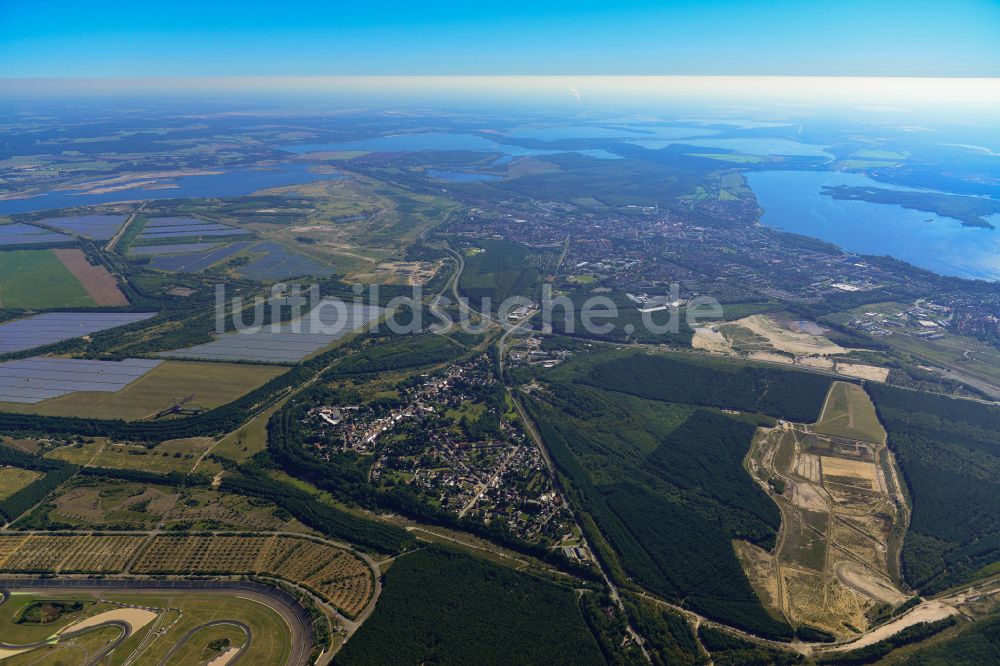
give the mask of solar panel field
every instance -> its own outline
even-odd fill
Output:
[[[152,256],[176,254],[182,254],[203,252],[217,247],[222,243],[214,242],[209,242],[205,243],[196,243],[165,245],[148,245],[132,247],[128,253],[133,256]]]
[[[72,234],[79,235],[95,240],[109,240],[115,235],[125,221],[126,217],[118,215],[90,215],[88,216],[77,216],[50,218],[40,221],[44,224]]]
[[[90,307],[95,305],[93,298],[65,264],[50,250],[15,250],[0,252],[0,307],[13,308],[29,308]]]
[[[244,235],[248,233],[244,230],[226,225],[190,218],[153,218],[146,222],[138,238],[139,242],[155,241],[185,237],[220,236],[231,236]]]
[[[134,420],[151,417],[190,396],[190,400],[183,405],[187,408],[211,409],[232,401],[288,370],[284,367],[273,365],[262,365],[165,361],[117,392],[99,392],[82,386],[78,391],[32,404],[23,401],[12,402],[0,397],[0,411],[54,416],[92,417],[97,414],[106,419]]]
[[[72,237],[64,234],[21,223],[0,225],[0,248],[11,248],[19,246],[64,244],[72,242]]]
[[[197,273],[232,257],[249,248],[253,244],[252,240],[251,241],[237,242],[210,250],[163,256],[154,256],[148,267],[158,270],[169,272]],[[140,249],[133,246],[133,251]],[[201,244],[192,244],[193,247]]]
[[[157,313],[96,313],[52,312],[0,324],[0,354],[18,352],[75,338],[146,320],[152,317]]]
[[[130,359],[123,361],[100,361],[76,359],[36,357],[0,363],[0,402],[31,404],[77,392],[117,392],[162,363],[159,359]]]
[[[256,259],[239,269],[239,274],[248,278],[264,282],[282,280],[298,277],[312,276],[319,277],[328,277],[334,273],[334,268],[303,255],[292,251],[276,243],[269,241],[263,241],[253,247],[252,252],[265,254],[261,257]]]
[[[288,322],[274,327],[266,326],[255,332],[234,332],[225,334],[210,342],[182,349],[160,353],[162,357],[170,358],[227,361],[244,361],[269,364],[291,364],[323,349],[353,331],[361,329],[381,316],[383,309],[377,306],[346,303],[342,301],[326,300],[296,322]]]

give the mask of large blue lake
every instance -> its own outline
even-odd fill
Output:
[[[959,221],[927,212],[907,209],[897,205],[841,200],[822,194],[824,186],[863,186],[902,190],[911,189],[884,184],[861,174],[819,171],[763,171],[744,174],[765,212],[761,221],[765,225],[831,242],[851,252],[873,255],[888,255],[944,275],[993,280],[1000,280],[1000,215],[989,220],[999,228],[987,229],[962,226]]]
[[[285,163],[270,169],[242,170],[212,175],[190,176],[170,179],[177,187],[162,189],[152,189],[138,188],[98,194],[88,194],[77,191],[64,191],[52,192],[25,199],[0,201],[0,214],[9,214],[123,201],[208,197],[229,197],[246,195],[262,189],[299,184],[320,180],[342,178],[342,176],[312,173],[307,164]]]
[[[450,150],[501,153],[512,156],[532,156],[574,152],[601,159],[616,159],[621,157],[602,149],[566,151],[532,149],[501,143],[502,136],[496,142],[478,135],[455,133],[421,133],[392,135],[341,143],[325,143],[299,144],[280,146],[282,150],[300,154],[315,152],[350,151],[395,152],[406,152],[427,150],[444,151]]]

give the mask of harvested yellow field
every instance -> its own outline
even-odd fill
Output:
[[[873,463],[824,456],[820,458],[823,476],[833,476],[846,477],[863,480],[869,482],[871,489],[878,489],[876,469]]]

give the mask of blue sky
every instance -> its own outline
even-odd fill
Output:
[[[187,76],[593,74],[975,76],[1000,76],[1000,0],[897,1],[744,0],[683,2],[593,1],[420,2],[354,1],[303,2],[299,0],[226,2],[181,0],[84,1],[0,0],[0,77],[106,77]]]

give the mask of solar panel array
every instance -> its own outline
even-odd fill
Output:
[[[19,223],[4,225],[0,225],[0,247],[14,247],[24,245],[59,244],[74,240],[70,236],[30,225]]]
[[[0,354],[18,352],[83,336],[149,319],[156,313],[88,313],[52,312],[0,324]]]
[[[89,216],[76,216],[53,218],[42,220],[43,224],[71,233],[84,236],[94,240],[109,240],[118,232],[125,220],[125,216],[103,215],[91,215]]]
[[[216,242],[208,242],[204,243],[196,243],[165,245],[137,246],[130,248],[130,255],[135,256],[152,256],[176,254],[184,254],[202,252],[217,247],[222,243]]]
[[[154,256],[149,264],[150,268],[170,272],[176,272],[195,273],[206,269],[213,265],[239,253],[252,245],[254,241],[245,241],[232,243],[206,252],[196,252],[164,256]]]
[[[146,222],[139,237],[140,240],[166,240],[183,237],[208,236],[228,236],[243,235],[249,233],[245,230],[218,223],[209,222],[192,218],[153,218]]]
[[[148,359],[128,359],[120,362],[57,358],[36,357],[0,363],[0,402],[31,404],[77,392],[117,392],[161,364],[162,360]]]
[[[295,363],[329,345],[353,331],[360,329],[381,316],[383,309],[377,306],[356,304],[330,299],[322,302],[308,314],[297,321],[284,323],[272,330],[272,326],[265,326],[256,332],[233,332],[224,334],[211,342],[168,352],[163,352],[159,355],[170,358],[224,361],[244,361],[262,363],[290,364]]]
[[[313,276],[318,277],[328,277],[333,274],[335,269],[303,255],[293,252],[274,242],[266,241],[258,243],[253,249],[254,252],[264,252],[264,256],[249,263],[238,270],[239,274],[245,277],[262,282],[284,280],[297,277]]]

